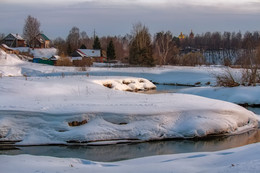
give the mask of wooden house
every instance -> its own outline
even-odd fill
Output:
[[[34,40],[34,48],[50,48],[50,39],[44,34],[38,34]]]
[[[74,60],[77,61],[86,59],[90,59],[94,62],[103,62],[107,60],[107,58],[101,56],[101,50],[97,49],[99,50],[89,49],[78,49],[71,54],[73,62]]]
[[[5,37],[2,41],[2,43],[9,47],[26,47],[26,44],[25,39],[23,39],[19,34],[15,34],[11,33]]]

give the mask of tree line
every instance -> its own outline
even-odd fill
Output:
[[[161,31],[156,33],[152,36],[149,31],[149,28],[141,23],[133,24],[133,27],[131,33],[124,36],[106,36],[100,37],[95,34],[91,37],[84,31],[75,26],[69,31],[68,35],[65,39],[60,37],[56,38],[52,41],[52,46],[57,47],[59,55],[68,56],[76,50],[80,48],[97,49],[101,49],[102,56],[107,56],[109,60],[116,60],[133,65],[142,66],[167,65],[192,65],[211,64],[238,65],[247,65],[258,62],[254,60],[257,55],[257,49],[260,45],[260,35],[259,31],[251,32],[248,31],[243,34],[240,32],[208,32],[201,34],[195,34],[191,33],[182,38],[173,35],[171,31]],[[35,18],[29,15],[25,21],[23,35],[28,42],[33,45],[33,38],[40,33],[40,22]],[[5,34],[0,34],[0,40],[4,38]]]

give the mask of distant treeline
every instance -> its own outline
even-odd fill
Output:
[[[65,39],[60,37],[56,38],[52,41],[52,46],[57,48],[59,51],[59,55],[65,56],[69,56],[76,50],[80,48],[97,49],[101,49],[102,56],[107,56],[109,61],[115,59],[125,63],[129,63],[133,65],[142,66],[167,65],[194,65],[209,64],[240,65],[244,64],[255,63],[255,60],[251,60],[257,55],[257,49],[260,45],[260,31],[240,33],[242,32],[208,32],[201,34],[188,33],[187,35],[179,36],[175,36],[169,31],[162,31],[157,33],[152,36],[149,31],[149,28],[140,23],[133,25],[131,34],[127,34],[124,36],[106,36],[100,37],[96,34],[89,36],[85,31],[81,31],[78,27],[73,26],[68,35]],[[4,38],[5,34],[0,34],[0,40]]]

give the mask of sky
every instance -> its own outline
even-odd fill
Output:
[[[189,34],[192,29],[195,34],[201,34],[209,31],[213,32],[218,31],[222,32],[226,31],[235,32],[241,31],[243,33],[246,31],[260,31],[260,0],[41,0],[41,2],[33,0],[0,0],[0,33],[8,34],[9,33],[17,33],[22,34],[25,20],[29,14],[38,19],[41,24],[41,31],[46,34],[49,38],[54,39],[58,37],[66,38],[71,28],[74,26],[78,27],[81,31],[86,31],[89,36],[93,35],[95,30],[97,35],[102,36],[109,36],[130,34],[132,29],[133,24],[140,22],[147,26],[152,35],[161,31],[170,31],[175,35],[179,35],[181,31],[185,34]]]

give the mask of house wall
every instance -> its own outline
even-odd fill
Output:
[[[26,46],[25,41],[26,40],[21,40],[14,37],[13,35],[9,34],[8,36],[3,39],[2,43],[7,45],[9,47],[24,47]]]
[[[50,48],[50,42],[51,41],[47,40],[45,42],[45,48]]]
[[[17,47],[26,47],[25,41],[23,40],[18,40],[17,43]]]

